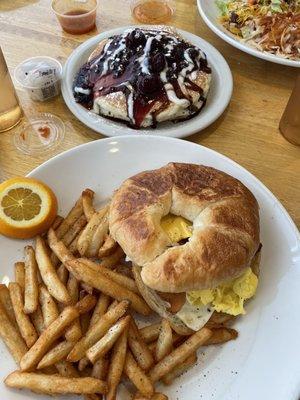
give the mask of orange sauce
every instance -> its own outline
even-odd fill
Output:
[[[66,12],[66,13],[58,17],[61,25],[64,30],[65,31],[72,34],[82,34],[86,33],[90,31],[95,27],[96,11],[92,12],[86,11],[81,9],[77,9]]]
[[[155,0],[149,0],[138,4],[135,6],[132,12],[134,18],[139,21],[143,23],[150,23],[152,24],[163,23],[171,19],[173,13],[173,9],[167,4],[161,1]]]

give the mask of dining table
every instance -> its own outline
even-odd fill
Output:
[[[233,47],[222,40],[209,29],[199,15],[196,0],[176,0],[176,11],[169,25],[194,33],[209,42],[224,56],[233,74],[234,86],[231,102],[221,117],[205,129],[185,139],[214,150],[230,158],[248,170],[266,185],[283,204],[299,228],[300,226],[300,147],[290,143],[279,133],[279,122],[295,83],[299,69],[272,63],[249,55]],[[21,61],[33,56],[50,56],[58,60],[63,64],[74,50],[82,43],[91,37],[115,27],[139,24],[131,17],[130,0],[98,0],[96,28],[87,34],[75,35],[65,33],[61,28],[51,8],[51,0],[0,0],[0,43],[12,77],[15,68]],[[16,176],[23,176],[53,156],[76,146],[95,140],[100,140],[105,136],[94,132],[83,124],[70,112],[61,95],[44,102],[36,102],[31,100],[26,92],[14,82],[21,105],[27,117],[42,112],[49,112],[61,118],[66,128],[64,141],[54,150],[34,156],[21,153],[14,145],[13,136],[18,127],[0,134],[0,181]]]

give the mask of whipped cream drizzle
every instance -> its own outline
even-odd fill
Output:
[[[89,62],[83,65],[75,78],[73,88],[75,100],[86,107],[100,113],[99,105],[95,105],[96,98],[112,93],[123,92],[126,98],[127,106],[127,113],[130,125],[136,128],[140,127],[146,115],[151,114],[153,127],[156,123],[156,115],[163,110],[171,103],[187,110],[188,119],[196,114],[205,103],[202,89],[194,83],[200,70],[210,75],[211,71],[208,66],[205,54],[201,50],[180,38],[167,32],[155,30],[130,29],[121,34],[108,39],[101,53]],[[196,105],[192,102],[187,89],[197,92],[199,98]]]

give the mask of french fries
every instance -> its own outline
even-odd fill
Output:
[[[31,370],[38,364],[54,342],[60,337],[65,330],[79,315],[78,310],[74,307],[66,307],[58,317],[58,318],[49,325],[43,332],[35,343],[30,349],[23,357],[20,363],[21,371],[27,371]]]
[[[93,214],[85,228],[83,230],[78,240],[77,246],[79,253],[83,256],[93,257],[97,256],[99,249],[102,245],[104,241],[104,238],[108,231],[108,220],[106,216],[108,210],[108,206],[106,206]]]
[[[80,195],[80,197],[77,201],[74,206],[56,230],[56,236],[57,234],[58,239],[61,239],[75,222],[80,218],[83,213],[82,197]]]
[[[178,377],[184,372],[195,365],[197,361],[197,354],[193,353],[186,359],[179,364],[167,374],[163,376],[162,380],[164,384],[169,385]]]
[[[89,189],[85,189],[82,193],[82,201],[84,214],[88,222],[92,217],[93,215],[96,211],[93,205],[94,193],[93,191]]]
[[[161,325],[160,333],[157,341],[156,348],[156,361],[160,361],[162,359],[172,351],[173,343],[173,339],[172,330],[168,320],[164,319],[163,318]]]
[[[75,377],[75,378],[80,376],[78,371],[77,370],[73,365],[73,364],[65,360],[64,360],[57,362],[55,365],[55,367],[58,371],[61,376],[66,377]]]
[[[42,369],[55,364],[64,359],[65,359],[74,346],[74,343],[66,341],[63,341],[58,344],[46,353],[37,366],[37,369]]]
[[[58,394],[83,394],[106,393],[107,389],[106,383],[100,380],[93,378],[68,378],[55,375],[47,375],[39,373],[35,373],[15,371],[8,376],[5,380],[5,384],[10,387],[21,389],[28,389],[37,392],[51,395]]]
[[[108,391],[106,395],[106,400],[116,400],[116,393],[118,385],[121,379],[125,361],[127,349],[127,339],[128,331],[126,328],[114,345],[109,366],[107,377]]]
[[[36,341],[38,337],[37,333],[33,325],[30,320],[29,316],[24,313],[23,308],[23,301],[22,290],[18,283],[10,282],[9,287],[10,296],[14,311],[16,319],[20,332],[28,347],[31,347]]]
[[[100,263],[101,267],[106,268],[111,268],[116,267],[122,258],[125,258],[125,255],[121,247],[117,247],[116,251],[109,256],[106,257],[102,259]]]
[[[67,261],[66,266],[70,272],[74,274],[77,279],[84,282],[98,290],[115,299],[121,301],[125,299],[129,300],[133,309],[143,315],[148,315],[152,312],[149,307],[143,299],[135,293],[131,291],[112,281],[102,274],[98,273],[77,260]]]
[[[90,327],[96,323],[106,312],[108,308],[110,301],[110,297],[103,293],[100,293],[98,300],[93,312],[90,322]]]
[[[54,223],[53,221],[51,228],[55,230],[56,230],[63,221],[65,219],[62,216],[58,215],[55,218]]]
[[[128,338],[128,344],[131,351],[139,366],[145,371],[150,369],[154,362],[153,356],[145,342],[144,342],[136,325],[133,319],[129,327]]]
[[[98,257],[101,258],[109,256],[117,249],[118,245],[115,241],[110,235],[106,235],[104,239],[104,243],[102,245],[99,249],[98,253]]]
[[[189,337],[183,344],[178,347],[165,357],[152,368],[149,373],[150,378],[153,383],[159,380],[173,369],[180,363],[192,354],[211,337],[212,333],[208,328],[202,328]]]
[[[152,312],[143,298],[129,263],[124,263],[124,252],[109,234],[108,225],[108,205],[98,211],[94,210],[93,202],[94,192],[87,188],[64,220],[58,216],[49,231],[36,238],[36,249],[27,245],[24,250],[25,262],[15,263],[15,282],[9,283],[9,288],[0,284],[0,336],[21,369],[12,373],[5,380],[6,386],[28,389],[38,393],[51,394],[80,394],[86,400],[116,400],[118,387],[121,381],[127,377],[137,390],[132,400],[169,400],[165,394],[156,392],[154,385],[159,380],[168,386],[181,374],[197,362],[196,350],[200,347],[222,343],[236,338],[238,333],[224,324],[233,318],[223,313],[214,313],[203,329],[196,332],[187,329],[179,335],[166,318],[139,329],[129,308],[147,317]]]
[[[28,349],[25,342],[16,327],[12,323],[9,318],[3,305],[0,301],[0,335],[3,341],[9,350],[18,365],[22,358],[26,353]]]
[[[39,269],[42,279],[46,286],[50,294],[58,301],[62,303],[67,304],[71,302],[71,298],[66,288],[60,280],[53,265],[52,264],[44,241],[41,237],[37,237],[36,242],[36,258]]]
[[[127,327],[130,320],[130,315],[122,318],[112,326],[102,338],[91,347],[87,350],[86,355],[90,361],[94,364],[98,359],[105,356],[107,352],[111,349],[116,341],[122,333]]]
[[[225,327],[221,327],[223,328],[211,329],[212,333],[211,337],[203,344],[206,345],[212,345],[221,344],[231,340],[235,340],[238,336],[238,332],[236,330],[229,328]]]
[[[138,289],[134,280],[118,273],[102,266],[102,264],[98,264],[88,259],[82,258],[80,258],[76,260],[86,265],[92,269],[96,272],[98,272],[120,285],[138,294],[140,294],[139,293]]]
[[[59,314],[59,311],[57,305],[55,301],[46,288],[42,285],[40,285],[39,288],[39,299],[41,307],[42,314],[43,316],[44,326],[47,327],[55,320],[56,320]]]
[[[154,388],[152,383],[148,376],[145,373],[138,365],[134,359],[130,351],[128,351],[126,355],[126,357],[124,367],[124,371],[130,380],[135,386],[139,392],[140,392],[144,395],[150,397],[152,396],[154,392]]]
[[[27,314],[32,314],[37,309],[38,305],[39,290],[38,289],[38,269],[35,257],[34,249],[30,246],[26,246],[24,250],[25,254],[25,277],[24,300],[24,312]]]
[[[17,262],[14,264],[15,272],[15,282],[18,283],[24,293],[25,285],[25,266],[24,262]]]
[[[30,316],[31,320],[39,336],[43,331],[45,329],[43,316],[42,311],[40,306],[39,304],[37,308]]]
[[[119,318],[125,314],[129,305],[128,301],[124,300],[118,304],[115,308],[109,311],[94,325],[90,327],[85,336],[78,342],[76,344],[68,356],[67,360],[72,362],[76,362],[85,356],[87,350],[97,342],[100,338],[104,336],[107,331]]]
[[[140,329],[140,334],[143,339],[145,342],[146,343],[150,343],[158,339],[160,332],[161,327],[161,323],[155,323],[144,327]]]
[[[98,379],[105,380],[107,374],[109,363],[109,362],[108,358],[104,357],[97,360],[95,364],[93,365],[92,372],[91,376]]]
[[[10,297],[9,291],[7,287],[3,284],[0,284],[0,303],[5,311],[10,321],[14,327],[18,330],[18,326],[16,320],[12,303]]]

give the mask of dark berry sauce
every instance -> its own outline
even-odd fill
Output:
[[[150,113],[152,118],[151,126],[156,127],[156,117],[172,102],[183,105],[187,111],[181,119],[189,119],[198,113],[205,103],[205,98],[202,88],[197,85],[191,77],[193,73],[200,71],[210,74],[211,70],[208,65],[205,54],[199,49],[171,33],[153,30],[130,29],[123,34],[109,38],[100,54],[82,66],[74,80],[73,89],[75,100],[88,109],[94,109],[96,113],[101,113],[95,101],[98,97],[118,92],[124,93],[127,104],[127,114],[130,121],[128,125],[135,128],[140,128],[146,116]],[[199,107],[195,106],[188,95],[185,89],[189,89],[199,94]]]

